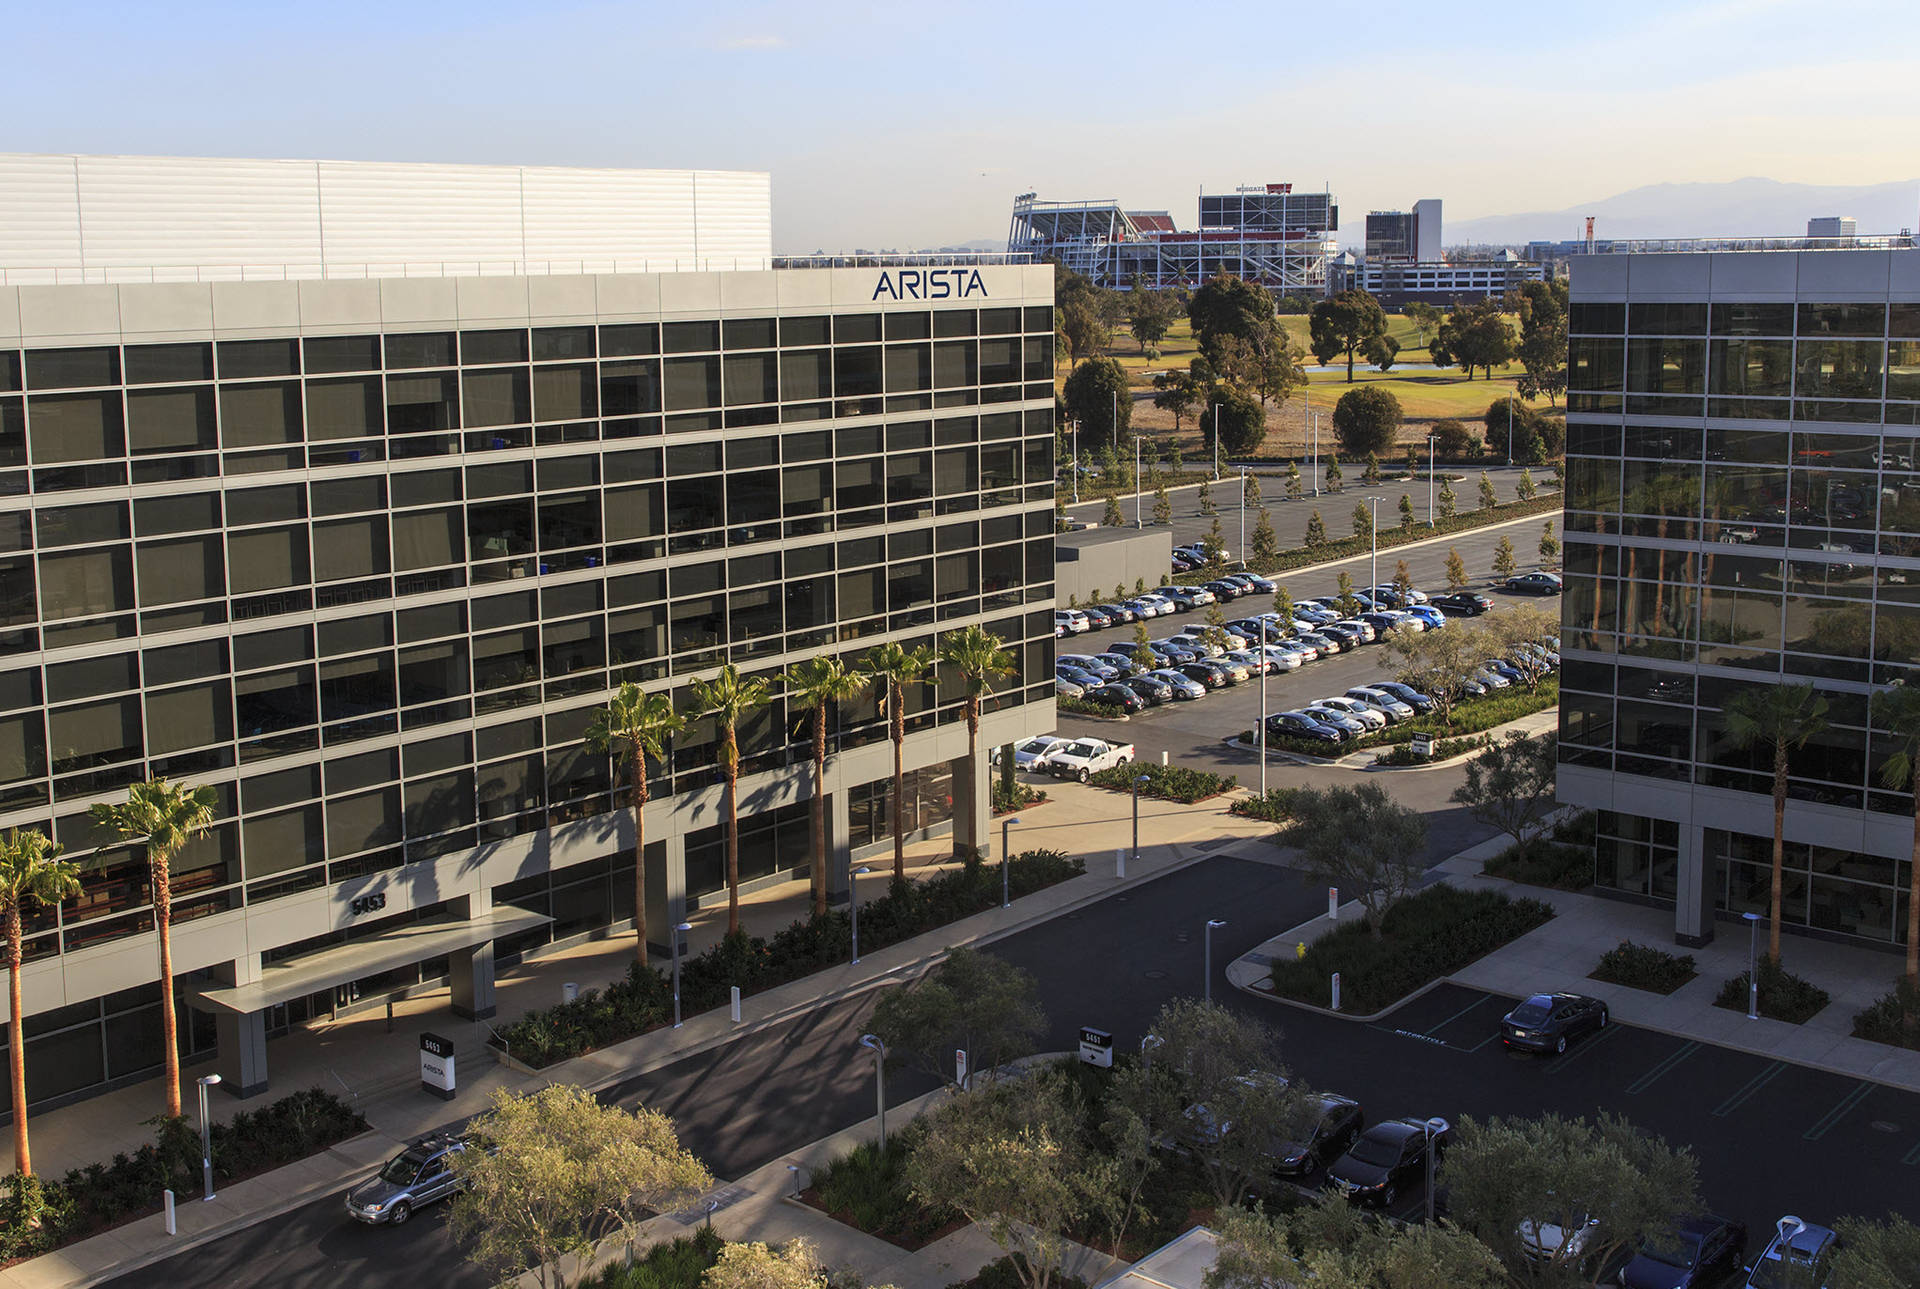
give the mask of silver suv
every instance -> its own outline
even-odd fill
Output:
[[[450,1133],[435,1133],[420,1140],[386,1163],[375,1177],[348,1191],[344,1202],[350,1216],[367,1224],[404,1224],[415,1209],[444,1198],[461,1187],[452,1165],[454,1157],[469,1147],[467,1139]]]

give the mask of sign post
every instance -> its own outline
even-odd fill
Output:
[[[969,1075],[968,1054],[966,1049],[960,1048],[955,1051],[956,1079],[956,1086],[963,1091],[969,1090]]]
[[[1113,1037],[1110,1032],[1090,1027],[1082,1027],[1079,1037],[1079,1056],[1082,1063],[1101,1068],[1111,1068],[1113,1063]]]
[[[1421,732],[1413,735],[1410,741],[1410,753],[1421,760],[1431,759],[1433,748],[1433,736],[1429,733]]]
[[[1331,976],[1331,1011],[1341,1011],[1341,975],[1338,971]]]
[[[422,1090],[443,1100],[453,1100],[456,1089],[456,1067],[454,1046],[451,1040],[429,1033],[422,1033],[420,1040],[420,1074]]]
[[[1339,896],[1337,887],[1331,885],[1328,889],[1328,920],[1337,922],[1338,918]]]

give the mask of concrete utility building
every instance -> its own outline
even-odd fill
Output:
[[[86,809],[162,774],[217,790],[219,823],[173,863],[174,950],[187,1059],[214,1061],[231,1091],[265,1089],[273,1036],[335,1009],[449,980],[459,1013],[489,1015],[495,967],[553,944],[632,925],[631,823],[615,768],[581,739],[612,686],[631,679],[688,705],[687,684],[730,660],[752,674],[979,622],[1009,642],[1020,668],[984,717],[986,745],[1052,726],[1053,328],[1051,268],[925,264],[775,272],[765,174],[64,156],[0,156],[0,828],[43,828],[92,866],[78,899],[28,916],[24,982],[30,1104],[50,1105],[151,1076],[160,1065],[156,946],[144,856],[92,831]],[[809,724],[777,698],[742,726],[741,874],[748,885],[787,879],[822,861],[842,896],[850,860],[887,847],[892,749],[872,698],[840,712],[826,784],[811,783]],[[712,721],[697,718],[653,772],[645,878],[655,944],[689,907],[724,893],[723,814]],[[908,693],[906,828],[988,844],[952,676]],[[809,800],[828,799],[829,854],[810,854]]]
[[[1664,254],[1583,254],[1572,261],[1559,789],[1561,801],[1599,810],[1596,884],[1623,897],[1672,906],[1680,942],[1703,944],[1723,920],[1770,909],[1772,750],[1736,748],[1726,732],[1727,702],[1759,685],[1812,682],[1828,704],[1826,726],[1791,753],[1783,923],[1806,932],[1890,947],[1905,942],[1913,835],[1913,798],[1880,778],[1892,744],[1875,728],[1869,696],[1893,682],[1920,683],[1920,250],[1745,251],[1702,242]]]

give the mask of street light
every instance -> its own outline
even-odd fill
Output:
[[[1219,422],[1219,413],[1221,404],[1217,403],[1213,406],[1214,416],[1213,453],[1214,458],[1213,471],[1213,478],[1217,481],[1220,477],[1220,466],[1219,453],[1220,445]]]
[[[1437,435],[1428,435],[1429,451],[1429,529],[1437,528],[1434,491],[1435,487],[1435,444]]]
[[[850,908],[852,953],[850,965],[857,965],[860,961],[858,941],[858,911],[859,903],[857,889],[857,877],[870,873],[871,869],[864,865],[853,870],[850,886]]]
[[[197,1078],[203,1154],[203,1200],[208,1201],[215,1199],[210,1152],[210,1117],[208,1099],[208,1088],[222,1082],[222,1075],[215,1073]]]
[[[1141,443],[1140,436],[1135,435],[1135,469],[1134,473],[1135,495],[1136,529],[1143,528],[1141,508],[1142,503],[1141,476]]]
[[[1132,785],[1132,859],[1137,867],[1140,859],[1139,830],[1139,790],[1142,785],[1150,782],[1150,776],[1142,774],[1134,778]]]
[[[1511,392],[1507,398],[1508,427],[1507,464],[1509,468],[1513,465],[1513,400],[1514,396]]]
[[[1757,912],[1747,912],[1742,915],[1750,927],[1749,983],[1748,1009],[1747,1014],[1749,1020],[1757,1019],[1758,980],[1757,975],[1757,928],[1761,919]]]
[[[1372,593],[1376,594],[1380,584],[1377,575],[1377,531],[1378,527],[1377,508],[1380,498],[1376,497],[1367,498],[1370,509],[1370,537],[1371,541],[1369,586],[1376,589]]]
[[[1805,1222],[1793,1214],[1781,1216],[1775,1223],[1780,1242],[1782,1284],[1789,1284],[1797,1277],[1793,1270],[1793,1242],[1806,1228]]]
[[[1207,922],[1205,932],[1205,968],[1204,1001],[1211,1002],[1211,937],[1214,929],[1226,926],[1225,920],[1214,919]]]
[[[1312,479],[1313,495],[1316,499],[1320,494],[1320,478],[1317,453],[1317,430],[1319,418],[1318,413],[1313,413],[1311,422],[1310,453],[1310,472]]]
[[[1077,505],[1079,501],[1078,488],[1080,468],[1077,444],[1078,425],[1077,420],[1069,423],[1072,440],[1072,450],[1071,469],[1073,493],[1073,502]]]
[[[1264,615],[1258,619],[1260,623],[1260,655],[1262,666],[1260,677],[1260,720],[1256,737],[1260,754],[1261,792],[1263,800],[1267,791],[1267,773],[1268,767],[1266,722],[1267,718],[1267,678],[1272,666],[1271,657],[1268,653],[1268,619]]]
[[[1022,822],[1018,817],[1002,819],[1002,854],[1001,865],[1003,892],[1003,908],[1010,907],[1010,891],[1009,868],[1010,854],[1009,831],[1011,826]]]
[[[1249,472],[1246,467],[1242,467],[1240,473],[1241,478],[1240,499],[1240,527],[1241,563],[1243,568],[1247,568],[1246,505],[1247,479]]]
[[[674,1014],[673,1028],[678,1029],[682,1026],[681,1005],[681,936],[693,930],[689,922],[681,922],[674,925],[671,945],[673,964],[673,992]]]
[[[884,1063],[887,1053],[887,1045],[880,1039],[871,1033],[860,1036],[860,1045],[872,1051],[875,1059],[876,1095],[876,1116],[879,1150],[884,1154],[886,1147],[886,1131],[884,1077]]]
[[[1426,1221],[1431,1224],[1435,1221],[1436,1145],[1438,1134],[1448,1126],[1445,1120],[1436,1117],[1426,1120],[1427,1131],[1425,1205],[1426,1209]]]

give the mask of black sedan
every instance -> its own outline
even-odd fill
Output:
[[[1380,1123],[1362,1133],[1327,1172],[1332,1185],[1348,1199],[1390,1207],[1403,1191],[1420,1189],[1424,1183],[1430,1142],[1436,1164],[1444,1153],[1451,1129],[1444,1119],[1425,1120],[1405,1118]]]
[[[1429,604],[1448,616],[1480,616],[1493,608],[1493,601],[1487,597],[1473,592],[1461,591],[1430,598]]]
[[[1269,715],[1266,721],[1266,728],[1269,738],[1295,738],[1337,745],[1346,742],[1349,736],[1345,731],[1303,711],[1289,711]]]
[[[1118,683],[1109,683],[1090,690],[1085,695],[1086,701],[1116,708],[1125,713],[1130,714],[1143,710],[1149,705],[1147,700],[1126,685]]]
[[[1644,1240],[1636,1254],[1619,1275],[1619,1283],[1630,1289],[1706,1289],[1742,1268],[1749,1235],[1744,1224],[1728,1219],[1710,1215],[1679,1220],[1670,1232]]]
[[[1538,1052],[1564,1053],[1572,1041],[1586,1034],[1598,1032],[1606,1027],[1610,1018],[1609,1006],[1602,1000],[1570,993],[1535,994],[1510,1011],[1501,1021],[1501,1038],[1506,1047]]]
[[[1203,662],[1198,660],[1178,665],[1174,670],[1203,685],[1210,690],[1224,687],[1229,682],[1226,673]]]
[[[1151,705],[1157,705],[1173,700],[1173,689],[1164,681],[1145,675],[1128,678],[1118,683],[1133,691]]]
[[[1365,1126],[1365,1114],[1358,1102],[1344,1096],[1325,1094],[1318,1098],[1317,1118],[1311,1131],[1303,1141],[1285,1143],[1276,1153],[1275,1173],[1285,1176],[1301,1176],[1317,1170],[1346,1151]]]
[[[1562,590],[1562,583],[1559,575],[1547,572],[1530,572],[1509,577],[1504,584],[1509,592],[1545,595],[1559,595]]]
[[[1217,599],[1222,602],[1229,602],[1250,592],[1251,588],[1222,578],[1203,583],[1206,589],[1213,592]]]

